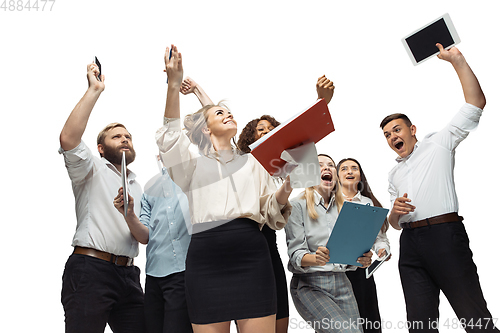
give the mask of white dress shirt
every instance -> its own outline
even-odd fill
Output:
[[[465,104],[446,127],[438,132],[427,135],[423,140],[417,142],[411,154],[404,158],[397,158],[398,164],[389,172],[389,190],[391,198],[391,208],[396,199],[407,193],[412,205],[416,207],[415,211],[400,217],[399,223],[416,221],[448,213],[457,212],[459,208],[454,181],[455,150],[459,143],[466,138],[471,131],[478,125],[482,110],[470,104]]]
[[[156,139],[163,164],[167,167],[169,174],[174,182],[186,193],[190,204],[191,223],[202,228],[194,228],[194,232],[203,230],[203,226],[199,225],[208,222],[218,222],[222,223],[241,217],[251,219],[259,223],[261,228],[266,224],[276,230],[283,228],[286,223],[291,208],[290,204],[282,205],[277,202],[275,194],[276,188],[271,177],[255,158],[250,154],[241,155],[234,151],[229,161],[224,161],[213,148],[208,155],[196,154],[188,150],[191,142],[185,133],[181,131],[179,118],[165,119],[163,127],[156,132]]]
[[[138,243],[131,233],[123,216],[113,205],[113,201],[122,185],[121,180],[121,173],[108,161],[104,158],[100,158],[93,155],[82,140],[79,145],[71,150],[65,151],[60,147],[59,152],[64,155],[64,160],[72,185],[75,198],[75,204],[77,220],[77,226],[72,245],[91,248],[121,256],[136,257],[138,253]],[[138,202],[134,207],[135,214],[139,217],[140,209],[139,200],[143,194],[140,186],[135,180],[134,172],[129,172],[128,179],[130,195]]]

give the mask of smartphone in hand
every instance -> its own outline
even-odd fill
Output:
[[[98,67],[99,71],[98,80],[101,81],[101,74],[102,72],[101,65],[98,59],[96,58],[98,57],[95,57],[95,61],[94,61]]]

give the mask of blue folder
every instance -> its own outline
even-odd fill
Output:
[[[330,259],[329,263],[346,264],[361,267],[360,263],[357,263],[357,259],[370,250],[373,245],[385,219],[389,211],[388,209],[366,205],[358,204],[346,201],[343,205],[326,246],[329,250],[330,254]]]

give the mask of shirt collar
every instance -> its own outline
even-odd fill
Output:
[[[359,190],[354,197],[353,197],[351,201],[354,202],[361,202],[361,198],[362,196]],[[343,194],[344,198],[346,198],[345,194],[344,196]]]
[[[207,156],[210,157],[212,157],[222,162],[224,162],[220,159],[221,155],[214,149],[213,145],[211,145],[208,152]],[[236,148],[232,147],[232,157],[226,161],[225,161],[226,163],[231,161],[235,159],[238,155],[239,156],[238,150]]]
[[[403,158],[398,156],[396,159],[396,160],[398,163],[408,160],[413,154],[418,147],[420,142],[418,140],[415,144],[413,149],[411,153],[407,156]]]
[[[314,191],[314,202],[316,206],[322,204],[327,207],[334,201],[335,197],[335,192],[333,192],[331,196],[330,201],[328,204],[329,205],[325,205],[323,197],[315,190]]]
[[[101,157],[101,159],[108,167],[119,175],[121,176],[121,171],[117,170],[117,168],[110,162],[105,158],[103,157]],[[133,181],[136,177],[135,173],[131,171],[131,170],[127,168],[127,176],[129,180],[129,181]]]

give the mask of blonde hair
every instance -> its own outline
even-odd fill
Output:
[[[100,131],[97,137],[97,144],[103,144],[107,133],[110,130],[119,127],[121,127],[128,131],[124,125],[120,123],[114,122],[116,123],[112,123],[108,124],[105,128]]]
[[[211,104],[203,106],[201,109],[194,113],[186,115],[184,119],[184,127],[186,130],[186,134],[192,143],[198,146],[198,148],[203,154],[207,155],[212,145],[210,137],[203,132],[203,128],[207,127],[208,113],[209,110],[214,107],[223,107],[229,110],[227,106],[224,101],[220,101],[219,103],[215,105]]]
[[[315,187],[309,187],[305,189],[301,198],[306,200],[306,206],[309,217],[314,220],[317,220],[318,216],[319,216],[317,212],[315,207],[316,207],[314,199],[314,195]],[[337,181],[334,189],[335,193],[335,201],[338,213],[340,211],[344,202],[343,194],[342,194],[339,182]]]
[[[306,200],[306,206],[308,213],[309,217],[314,220],[317,220],[318,216],[315,206],[314,198],[314,194],[315,188],[313,187],[309,187],[305,189],[301,198]],[[335,193],[335,202],[337,207],[337,211],[340,212],[344,202],[344,198],[341,189],[339,181],[337,176],[337,178],[334,189]],[[336,169],[335,161],[334,163],[333,159],[329,155],[325,154],[318,154],[318,157],[323,156],[329,158],[333,163]]]

